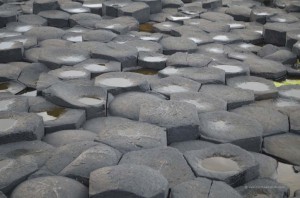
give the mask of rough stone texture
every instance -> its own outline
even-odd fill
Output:
[[[300,138],[298,135],[290,134],[283,134],[281,135],[277,135],[264,138],[263,151],[268,154],[281,159],[295,165],[300,165],[300,154],[294,151],[299,149],[299,144]]]
[[[141,105],[140,110],[139,121],[146,122],[157,125],[163,127],[167,128],[167,138],[168,144],[174,142],[197,139],[199,137],[198,130],[198,121],[199,123],[198,114],[196,108],[194,108],[194,105],[176,101],[168,101],[154,102]]]
[[[256,120],[252,118],[234,113],[223,111],[212,112],[204,113],[199,115],[199,132],[202,138],[213,142],[222,143],[231,143],[239,146],[247,150],[254,151],[260,151],[261,149],[262,137],[263,129],[260,123]]]
[[[237,146],[229,144],[225,144],[221,145],[218,145],[201,150],[187,151],[184,155],[192,169],[198,177],[204,177],[223,181],[232,186],[238,186],[243,184],[248,181],[250,181],[258,176],[258,165],[254,158],[251,154]],[[235,171],[214,171],[207,169],[201,165],[202,161],[206,159],[213,157],[221,157],[233,160],[239,165],[239,169]]]
[[[40,197],[63,196],[77,198],[87,198],[88,196],[88,190],[85,186],[78,182],[71,179],[59,176],[50,176],[46,177],[40,177],[28,180],[19,185],[18,187],[13,190],[11,197],[14,198],[28,198],[36,196]]]
[[[90,131],[94,132],[98,134],[97,140],[104,143],[109,145],[119,150],[124,153],[131,151],[157,147],[162,146],[166,146],[167,142],[166,132],[164,128],[156,126],[151,124],[134,121],[123,118],[117,117],[105,117],[103,118],[96,118],[88,121],[84,124],[83,128]]]
[[[185,181],[187,181],[195,178],[194,174],[188,165],[181,152],[174,148],[168,147],[163,147],[159,148],[147,149],[139,151],[133,151],[125,154],[122,158],[119,164],[132,164],[143,165],[148,166],[158,171],[169,181],[170,187],[172,187]]]
[[[145,166],[129,164],[123,164],[121,165],[103,168],[93,171],[91,174],[89,193],[89,197],[93,198],[96,197],[122,197],[143,198],[150,197],[165,198],[168,193],[168,181],[157,171]],[[143,178],[147,178],[146,180]]]

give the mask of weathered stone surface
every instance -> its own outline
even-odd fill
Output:
[[[221,145],[218,145],[201,150],[187,151],[184,155],[192,169],[198,177],[204,177],[223,181],[232,186],[238,186],[243,184],[248,181],[250,181],[258,176],[258,165],[254,158],[251,154],[237,146],[229,144],[225,144]],[[234,167],[226,168],[226,165],[218,164],[218,159],[219,161],[226,160],[231,162],[229,163],[235,164]],[[215,162],[212,161],[211,163],[207,162],[207,165],[204,161],[208,159],[215,159]],[[209,164],[213,164],[210,167]],[[215,163],[216,167],[213,165]]]
[[[16,188],[14,190],[11,195],[12,198],[28,198],[36,196],[41,197],[46,196],[44,197],[59,196],[64,196],[76,198],[87,198],[88,196],[88,190],[85,186],[78,182],[68,178],[59,176],[49,176],[47,177],[40,177],[28,180],[22,183]]]
[[[119,95],[114,98],[109,104],[108,108],[109,112],[109,115],[122,117],[134,120],[139,120],[139,114],[141,105],[149,103],[153,101],[160,101],[164,99],[164,98],[158,95],[150,93],[136,92],[128,92]]]
[[[188,165],[182,154],[177,149],[169,147],[162,147],[160,148],[146,149],[139,151],[134,151],[124,154],[119,164],[132,164],[143,165],[148,166],[158,171],[169,181],[170,187],[172,187],[185,181],[187,181],[195,178],[194,174]]]
[[[187,152],[185,151],[196,150],[200,150],[208,147],[213,146],[216,144],[211,142],[200,140],[189,140],[191,141],[175,142],[173,143],[169,145],[169,146],[177,149],[183,153]]]
[[[289,131],[289,123],[288,116],[285,115],[275,110],[269,109],[270,108],[257,107],[247,106],[243,106],[232,111],[234,112],[252,119],[255,119],[262,125],[263,129],[263,136],[267,136],[276,134],[280,133],[284,133]]]
[[[194,105],[176,101],[154,101],[146,104],[142,104],[140,108],[139,121],[146,122],[157,125],[163,127],[167,128],[167,138],[168,144],[173,142],[177,142],[196,139],[199,137],[198,130],[198,121],[199,123],[198,113]]]
[[[121,165],[108,167],[99,169],[92,172],[90,182],[89,195],[91,198],[98,197],[130,197],[135,198],[142,197],[140,198],[152,197],[163,198],[167,197],[168,191],[168,181],[157,171],[145,166],[129,164],[123,164]]]
[[[262,137],[263,129],[260,123],[254,119],[246,116],[242,116],[238,114],[224,111],[218,111],[205,113],[199,115],[199,131],[202,138],[211,141],[219,143],[230,143],[235,144],[247,150],[256,151],[260,151],[261,149]]]
[[[46,135],[43,139],[45,142],[53,146],[58,147],[71,143],[83,141],[92,141],[96,139],[97,139],[97,134],[94,133],[86,130],[63,130],[61,131],[57,131],[53,133],[49,134]]]
[[[228,110],[236,108],[240,106],[248,104],[254,102],[254,93],[251,91],[244,90],[227,86],[223,85],[215,85],[211,84],[213,85],[203,85],[200,90],[200,94],[201,92],[212,95],[218,98],[222,99],[227,102],[227,108]]]
[[[31,113],[11,112],[3,112],[0,116],[0,144],[22,141],[26,140],[26,141],[30,140],[41,139],[44,135],[44,127],[43,123],[42,118],[36,115]]]
[[[254,152],[250,154],[252,154],[259,165],[259,178],[272,178],[276,177],[276,170],[278,165],[277,160],[269,156],[260,153],[256,153]]]
[[[130,151],[143,149],[148,148],[152,148],[162,146],[166,146],[167,139],[166,138],[166,133],[165,129],[151,124],[139,122],[134,121],[123,118],[115,117],[108,117],[106,118],[97,118],[87,121],[83,127],[85,129],[94,132],[98,134],[98,141],[105,143],[125,153]]]
[[[291,134],[283,134],[281,135],[277,135],[264,138],[263,151],[268,154],[276,157],[295,165],[300,165],[300,154],[294,151],[299,149],[299,143],[300,139],[299,135]]]

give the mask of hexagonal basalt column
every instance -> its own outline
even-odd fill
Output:
[[[183,102],[173,101],[164,101],[154,102],[154,101],[146,104],[142,104],[140,108],[139,121],[146,122],[167,128],[167,136],[168,144],[174,142],[197,139],[199,136],[198,129],[198,125],[199,119],[197,110],[194,105]]]
[[[184,155],[188,162],[191,167],[197,176],[202,177],[210,178],[215,180],[219,180],[223,181],[232,186],[238,186],[250,181],[258,176],[258,165],[254,158],[251,154],[237,146],[229,144],[225,144],[221,145],[218,145],[201,150],[187,151]]]

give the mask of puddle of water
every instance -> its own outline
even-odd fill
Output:
[[[98,105],[103,104],[105,101],[101,99],[88,97],[81,97],[83,98],[79,98],[78,101],[82,103],[87,105],[91,105],[95,106]]]
[[[271,90],[268,88],[270,87],[265,84],[257,82],[243,82],[245,83],[241,83],[236,86],[239,88],[255,91],[266,91]]]
[[[223,70],[227,73],[234,73],[241,72],[242,70],[242,68],[238,66],[226,65],[215,65],[217,66],[213,66],[213,67]]]
[[[229,24],[229,25],[231,29],[236,28],[244,28],[245,26],[246,25],[235,23],[231,24]]]
[[[215,40],[220,41],[228,41],[229,39],[227,36],[223,35],[219,35],[212,38]]]
[[[7,130],[12,128],[16,125],[17,121],[18,120],[12,119],[0,119],[0,131],[7,131]]]
[[[265,12],[259,12],[261,13],[256,13],[256,15],[261,16],[265,15],[269,15],[269,13]]]
[[[141,36],[140,39],[142,40],[149,41],[153,41],[157,40],[157,38],[149,36]]]
[[[58,107],[54,108],[50,110],[47,111],[48,115],[55,116],[53,117],[58,117],[65,113],[66,111],[66,109],[61,107]]]
[[[186,88],[181,86],[175,85],[170,85],[162,87],[161,87],[156,90],[163,93],[176,93],[182,92],[186,92],[190,91]]]
[[[237,172],[241,169],[240,168],[238,164],[238,163],[231,159],[223,157],[209,157],[211,158],[207,158],[201,161],[201,166],[206,169],[211,171],[220,172]]]
[[[246,48],[244,49],[248,48],[255,47],[255,45],[247,43],[244,43],[239,45],[241,48]]]
[[[152,57],[148,56],[150,57],[146,57],[145,56],[144,61],[151,62],[158,62],[165,61],[168,59],[165,57]]]
[[[94,64],[87,64],[89,65],[85,65],[84,68],[89,71],[94,72],[101,72],[106,70],[108,68],[104,65]]]
[[[0,111],[7,111],[8,110],[10,105],[11,105],[16,101],[13,99],[7,99],[5,100],[0,100]]]
[[[193,37],[189,37],[188,39],[194,41],[195,43],[199,43],[203,41],[202,40],[198,38]]]
[[[10,49],[13,45],[14,46],[15,43],[10,41],[6,42],[0,42],[0,50]]]
[[[155,75],[159,72],[156,70],[143,68],[141,69],[133,70],[130,72],[138,73],[146,75]]]
[[[281,163],[280,162],[278,163],[276,179],[278,182],[283,184],[289,187],[290,189],[290,195],[293,196],[294,192],[299,189],[300,189],[300,173],[296,173],[294,170],[292,165]]]
[[[139,31],[142,32],[146,32],[153,33],[154,31],[153,25],[149,23],[143,23],[145,24],[140,24],[139,27]]]
[[[80,62],[86,59],[84,56],[77,55],[79,56],[61,56],[57,58],[63,61],[70,62],[76,62],[74,63],[79,62]]]
[[[86,12],[88,10],[84,8],[69,8],[71,9],[66,9],[66,11],[76,13]]]
[[[60,77],[65,78],[77,78],[82,77],[86,75],[86,72],[82,71],[72,70],[68,70],[70,71],[64,71],[59,74]]]
[[[278,99],[277,101],[276,99],[275,105],[278,107],[292,107],[294,106],[295,108],[300,106],[300,104],[294,101],[287,101],[282,99]]]
[[[133,85],[133,82],[131,80],[123,78],[106,78],[108,79],[104,79],[99,82],[100,84],[113,87],[129,87]]]
[[[172,67],[168,67],[166,68],[162,70],[161,69],[161,73],[169,75],[176,74],[180,71],[176,68]]]
[[[5,83],[0,83],[0,92],[5,92],[9,89],[9,85],[11,85],[7,82]]]
[[[184,20],[189,19],[192,17],[186,16],[170,16],[171,19],[175,21],[178,20]]]
[[[43,121],[52,121],[57,119],[58,118],[50,115],[49,116],[47,112],[38,112],[40,113],[35,113],[38,115],[42,117],[43,119]]]

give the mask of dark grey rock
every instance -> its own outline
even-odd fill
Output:
[[[5,27],[7,23],[12,22],[18,21],[17,20],[17,15],[18,13],[14,11],[10,10],[1,10],[0,15],[0,26],[1,28]]]
[[[251,75],[252,75],[269,79],[273,80],[277,80],[282,79],[285,77],[286,73],[286,67],[283,65],[281,63],[270,60],[262,59],[248,59],[244,62],[249,65]]]
[[[42,11],[49,10],[55,10],[59,8],[58,1],[56,0],[34,0],[33,3],[33,10],[32,10],[34,14],[37,14]]]
[[[217,68],[207,67],[203,67],[199,68],[195,67],[177,67],[169,66],[164,69],[160,71],[159,72],[159,76],[163,77],[174,76],[172,77],[178,76],[190,79],[194,81],[198,82],[202,84],[224,84],[225,82],[225,71],[222,70]]]
[[[195,42],[191,40],[181,37],[180,38],[172,37],[166,37],[168,38],[163,38],[160,42],[163,48],[163,52],[165,55],[169,55],[173,54],[177,52],[186,52],[191,53],[196,51],[197,46]]]
[[[119,150],[124,153],[131,151],[162,146],[166,146],[167,142],[166,132],[164,128],[149,124],[130,120],[124,118],[114,117],[108,117],[106,118],[97,118],[87,121],[83,127],[85,129],[94,132],[98,134],[97,140],[118,149]]]
[[[153,102],[145,104],[142,104],[140,108],[139,121],[146,122],[167,128],[167,138],[168,144],[173,142],[177,142],[196,139],[199,137],[198,130],[198,114],[196,109],[193,105],[182,102],[174,101],[161,101],[157,102]]]
[[[105,45],[101,46],[101,48],[96,48],[92,53],[92,57],[94,58],[98,58],[111,60],[121,62],[122,68],[132,67],[137,65],[137,60],[138,52],[136,48],[125,44],[112,43],[108,43]]]
[[[274,61],[279,62],[283,64],[289,64],[293,65],[297,60],[297,56],[295,54],[288,50],[286,50],[282,49],[284,50],[279,50],[276,52],[270,55],[264,57],[265,59],[269,59]]]
[[[259,165],[259,178],[274,178],[277,173],[276,171],[278,164],[276,160],[276,159],[273,158],[263,154],[259,153],[254,153],[254,152],[250,154],[252,154]]]
[[[109,72],[111,73],[106,73],[99,76],[95,78],[95,85],[104,88],[110,93],[114,95],[116,95],[124,92],[133,91],[148,91],[149,89],[149,85],[147,81],[142,74],[135,73],[129,72]]]
[[[241,37],[244,42],[249,43],[255,44],[259,44],[263,42],[263,36],[261,32],[260,34],[260,32],[256,30],[246,29],[235,29],[231,31]]]
[[[201,114],[199,116],[199,131],[202,138],[211,141],[219,143],[231,143],[239,146],[247,150],[254,151],[260,151],[261,149],[262,137],[263,129],[259,122],[254,119],[234,113],[223,111],[215,111],[217,112],[212,112]]]
[[[223,181],[230,185],[234,187],[241,185],[256,178],[258,175],[258,165],[254,158],[251,154],[237,146],[229,144],[224,144],[222,145],[218,145],[206,148],[201,150],[187,151],[184,155],[192,169],[198,177],[204,177],[213,179]],[[218,157],[224,160],[229,160],[237,164],[233,171],[227,171],[223,169],[219,171],[214,169],[214,167],[208,167],[204,165],[206,159],[215,158]]]
[[[72,66],[81,62],[89,58],[89,53],[86,51],[77,49],[63,48],[56,47],[53,47],[49,48],[42,48],[39,55],[39,59],[38,57],[39,62],[44,63],[48,68],[52,69],[56,69],[64,65],[68,66]]]
[[[255,100],[259,100],[270,99],[277,97],[278,93],[277,88],[275,87],[273,82],[269,80],[263,78],[251,76],[240,76],[242,77],[237,77],[231,78],[227,80],[227,85],[231,86],[229,87],[239,88],[241,89],[253,91],[255,96]]]
[[[1,42],[0,47],[0,61],[1,63],[14,62],[21,61],[23,57],[23,43],[16,41],[4,41],[6,42]]]
[[[147,4],[150,8],[150,12],[151,14],[160,13],[162,9],[162,4],[161,0],[134,0],[134,2],[143,2]]]
[[[69,17],[69,23],[71,27],[73,27],[77,25],[82,24],[86,21],[97,21],[101,20],[101,16],[97,15],[98,14],[86,13],[77,13],[79,14],[74,14]]]
[[[201,54],[191,54],[179,52],[176,53],[168,57],[167,63],[167,66],[182,67],[204,67],[208,65],[212,60],[212,58],[206,56]]]
[[[153,30],[156,32],[167,34],[170,34],[173,28],[181,26],[180,25],[180,24],[172,22],[167,21],[165,22],[157,23],[153,25]]]
[[[234,5],[230,7],[226,10],[226,14],[230,15],[230,16],[234,17],[234,20],[239,21],[246,21],[246,22],[250,20],[251,9],[245,6]]]
[[[150,13],[150,8],[146,3],[142,2],[135,2],[126,5],[119,8],[118,12],[118,16],[131,16],[138,20],[140,23],[144,23],[149,21]]]
[[[60,131],[57,131],[53,133],[49,134],[46,135],[43,139],[45,142],[56,147],[59,147],[70,143],[84,141],[93,141],[97,139],[97,134],[94,133],[86,130],[64,130]]]
[[[195,150],[199,150],[204,149],[211,146],[212,146],[216,145],[213,143],[201,140],[189,140],[191,141],[175,142],[170,144],[170,148],[171,147],[178,149],[180,152],[185,153],[186,151]]]
[[[149,93],[135,92],[126,92],[115,97],[110,103],[108,107],[109,113],[110,115],[114,116],[118,116],[134,120],[138,120],[139,118],[139,114],[141,105],[145,104],[150,103],[153,101],[161,101],[163,98],[158,95],[153,94]]]
[[[22,68],[20,68],[20,67],[9,64],[0,64],[0,81],[3,82],[11,80],[17,80],[22,70]]]
[[[55,150],[55,148],[48,144],[44,142],[36,140],[32,141],[24,141],[12,143],[4,144],[0,146],[1,149],[0,154],[0,158],[3,159],[17,159],[15,160],[22,159],[26,159],[30,162],[32,163],[36,163],[36,166],[40,167],[44,165],[44,164],[51,156]]]
[[[123,164],[121,165],[107,167],[96,170],[91,173],[90,185],[89,190],[89,195],[91,198],[100,197],[124,197],[141,198],[152,197],[163,198],[167,196],[168,192],[168,181],[157,171],[145,166],[129,164]],[[143,179],[147,177],[147,180]]]
[[[21,159],[17,160],[13,159],[5,159],[0,161],[1,168],[0,173],[0,190],[5,193],[9,193],[12,189],[25,180],[26,180],[27,176],[34,172],[38,169],[37,164],[36,164],[25,159],[21,160]]]
[[[138,57],[138,65],[144,68],[157,69],[157,70],[165,68],[166,66],[167,57],[159,53],[154,52],[140,51]]]
[[[254,102],[254,93],[250,91],[234,88],[228,86],[222,85],[203,85],[200,90],[200,92],[206,93],[212,95],[216,97],[224,100],[227,102],[227,106],[228,110],[236,108],[240,106],[248,104]]]
[[[38,41],[42,41],[48,39],[58,39],[62,37],[65,33],[65,31],[61,29],[53,27],[45,26],[46,27],[40,26],[42,27],[35,27],[31,29],[24,33],[24,35],[28,36],[32,36],[37,38]]]
[[[200,18],[203,19],[205,19],[213,22],[228,21],[233,21],[234,19],[233,17],[227,14],[223,13],[222,13],[211,11],[207,12],[206,12],[202,14],[200,14]]]
[[[222,0],[206,0],[202,2],[202,4],[203,8],[208,9],[215,9],[219,7],[222,7]]]
[[[181,93],[175,93],[170,95],[170,100],[177,101],[179,101],[195,105],[196,108],[198,113],[199,114],[207,112],[218,111],[224,110],[225,112],[227,109],[227,104],[224,100],[220,99],[208,94],[205,94],[197,92],[183,92]]]
[[[290,125],[290,131],[298,134],[299,132],[300,134],[300,124],[299,122],[300,110],[295,110],[295,111],[290,113],[289,117]]]
[[[127,5],[133,2],[130,0],[124,0],[126,1],[120,0],[111,0],[104,2],[102,5],[102,14],[105,15],[113,17],[117,17],[118,15],[119,9],[126,6]]]
[[[267,137],[264,138],[263,151],[269,155],[271,155],[288,162],[291,164],[296,165],[300,165],[300,154],[294,151],[299,149],[299,143],[300,139],[299,135],[291,134],[281,134],[283,135],[278,135]]]
[[[88,86],[74,85],[66,83],[57,83],[48,88],[42,91],[46,99],[58,105],[70,108],[82,109],[86,110],[87,118],[91,118],[101,116],[106,116],[106,102],[107,94],[106,90],[105,90],[100,87],[92,86]]]
[[[76,2],[72,2],[72,1],[70,2],[64,2],[60,4],[60,9],[71,14],[83,13],[87,13],[90,12],[90,9],[86,7],[84,7],[83,8],[82,3]]]
[[[18,96],[11,95],[7,95],[1,94],[0,97],[0,112],[7,111],[23,112],[27,112],[29,108],[28,102],[27,98]]]
[[[110,31],[104,30],[93,30],[95,31],[91,31],[87,32],[82,36],[84,41],[94,41],[105,42],[103,43],[109,42],[118,36],[114,33]]]
[[[184,3],[180,0],[162,0],[162,7],[165,8],[178,8],[184,5]]]
[[[48,11],[43,11],[38,13],[38,15],[46,19],[47,21],[48,26],[56,27],[61,28],[70,26],[69,25],[69,20],[68,22],[70,15],[67,13],[62,11],[56,10],[46,10]]]
[[[68,178],[59,176],[47,176],[45,177],[40,177],[28,180],[22,183],[16,188],[14,190],[11,195],[12,198],[29,198],[35,196],[41,197],[44,196],[48,197],[55,196],[67,196],[75,198],[87,198],[88,196],[88,190],[85,186],[78,182]]]
[[[48,74],[55,76],[61,80],[64,81],[68,82],[74,80],[87,80],[87,81],[91,79],[91,75],[90,72],[84,69],[79,68],[75,68],[67,66],[63,66],[63,67],[49,71]]]
[[[138,151],[134,151],[124,154],[119,164],[132,164],[143,165],[148,166],[158,171],[169,181],[170,187],[172,187],[185,181],[187,181],[195,178],[194,174],[188,165],[181,152],[174,148],[168,147],[162,147],[160,148],[146,149]]]
[[[256,196],[269,197],[279,198],[284,197],[288,197],[289,193],[289,188],[286,186],[274,180],[265,178],[260,178],[262,179],[257,179],[249,182],[237,188],[237,190],[242,196],[247,198],[251,197],[255,194]]]
[[[249,66],[246,64],[233,64],[227,63],[229,64],[224,63],[224,65],[222,64],[216,64],[212,63],[211,66],[211,67],[219,69],[224,71],[225,73],[225,77],[228,78],[239,76],[245,76],[249,75],[250,71],[249,70]]]
[[[32,88],[36,88],[37,84],[37,82],[41,73],[48,72],[49,70],[44,64],[38,63],[34,63],[29,66],[23,69],[18,78],[18,82],[19,81],[24,84],[28,87]]]
[[[259,22],[257,23],[265,24],[267,20],[267,18],[274,15],[278,13],[278,10],[273,8],[260,6],[258,7],[257,7],[253,9],[252,10],[250,16],[250,21]]]
[[[35,14],[29,14],[25,15],[22,15],[18,16],[18,22],[19,22],[31,25],[39,25],[43,26],[47,24],[47,20],[42,17]]]
[[[293,31],[288,31],[286,35],[286,44],[285,46],[290,49],[292,49],[294,44],[298,42],[300,39],[300,31],[298,30],[291,30]]]
[[[139,52],[151,52],[162,53],[163,50],[161,45],[159,43],[151,41],[137,40],[131,40],[124,43],[130,46],[135,47],[138,51]]]
[[[275,110],[267,108],[262,107],[248,106],[244,106],[233,110],[233,112],[234,112],[252,119],[256,119],[262,126],[263,128],[263,136],[267,136],[282,133],[288,132],[289,130],[289,121],[288,116],[285,115]]]
[[[3,112],[0,116],[1,128],[0,143],[2,144],[27,140],[25,141],[31,140],[40,139],[43,137],[44,133],[44,127],[43,123],[42,118],[36,115],[31,113],[11,112]]]
[[[212,181],[208,179],[204,178],[197,178],[197,179],[186,181],[179,184],[171,188],[171,191],[170,196],[173,198],[185,198],[183,197],[196,198],[201,197],[205,198],[209,198],[210,191],[211,189]]]
[[[1,92],[8,93],[17,94],[24,90],[26,87],[26,86],[18,81],[10,80],[11,81],[1,82],[0,84],[1,88]]]
[[[263,33],[265,42],[279,46],[285,46],[286,42],[286,37],[287,31],[293,30],[297,29],[297,25],[295,28],[295,25],[291,25],[283,23],[268,23],[264,25]]]

